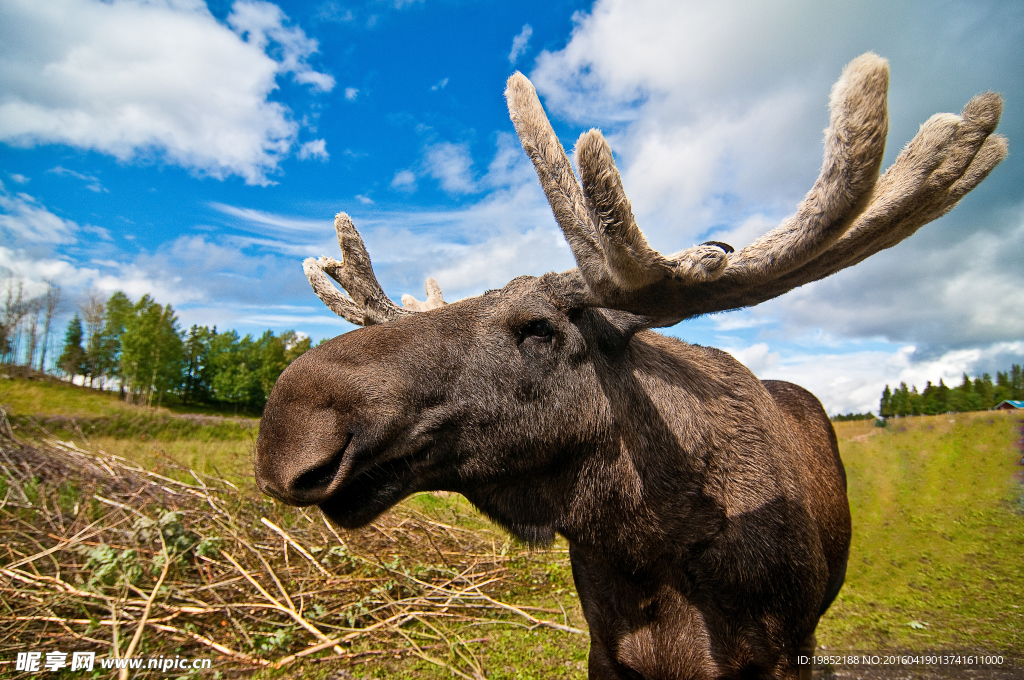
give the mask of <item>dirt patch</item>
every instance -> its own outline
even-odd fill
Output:
[[[922,668],[886,668],[864,667],[841,669],[824,668],[814,670],[813,680],[1020,680],[1024,675],[1024,668],[1020,664],[984,667],[961,667],[953,666]]]

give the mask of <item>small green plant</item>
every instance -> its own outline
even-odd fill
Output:
[[[362,617],[370,613],[367,604],[371,598],[364,597],[359,600],[351,604],[342,611],[340,618],[345,621],[350,628],[361,626],[360,622]]]
[[[83,551],[86,555],[87,559],[84,570],[90,574],[85,586],[95,588],[99,586],[113,586],[121,583],[136,584],[144,573],[138,559],[138,554],[134,549],[117,550],[107,545],[100,545]]]
[[[58,486],[57,490],[56,501],[62,512],[74,514],[79,506],[80,497],[80,493],[76,484],[69,481],[65,481]]]
[[[182,512],[165,512],[155,521],[147,517],[138,518],[133,525],[130,535],[141,544],[161,544],[160,538],[170,554],[183,555],[189,552],[200,543],[200,537],[186,529],[182,521],[184,516]]]
[[[332,562],[342,566],[349,566],[352,562],[352,558],[345,546],[341,545],[337,545],[331,547],[320,561],[325,566],[331,566]]]
[[[290,643],[293,637],[292,628],[281,628],[273,632],[266,634],[254,636],[254,648],[260,652],[269,653],[275,653],[279,650],[286,648]]]
[[[195,551],[196,555],[208,558],[213,559],[219,556],[223,541],[220,537],[210,537],[202,539],[196,546]]]

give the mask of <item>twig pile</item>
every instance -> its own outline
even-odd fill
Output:
[[[510,561],[522,556],[522,549],[484,541],[484,534],[446,525],[408,509],[387,515],[362,531],[339,534],[315,511],[287,508],[240,491],[228,481],[207,477],[171,463],[158,474],[119,457],[88,452],[67,441],[31,443],[15,440],[0,411],[0,650],[0,662],[10,665],[19,651],[93,651],[97,658],[174,657],[214,658],[214,667],[224,673],[252,673],[260,667],[280,668],[298,663],[337,661],[343,665],[412,654],[463,678],[485,677],[478,650],[493,625],[542,626],[579,634],[561,611],[508,604],[500,596],[510,588]],[[556,613],[566,624],[549,620]]]

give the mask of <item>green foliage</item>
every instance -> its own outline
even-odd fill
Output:
[[[177,319],[170,305],[162,307],[145,294],[133,307],[132,314],[126,321],[125,330],[121,337],[120,373],[125,383],[128,401],[151,405],[155,400],[158,405],[163,394],[179,387],[182,370],[183,344],[177,326]]]
[[[874,419],[875,415],[872,413],[852,413],[840,414],[831,417],[832,422],[842,422],[860,420],[867,420]]]
[[[161,547],[165,545],[168,552],[177,555],[183,555],[194,549],[200,542],[200,538],[194,533],[186,529],[182,522],[184,515],[180,512],[163,512],[157,521],[146,517],[140,517],[134,522],[131,532],[132,537],[141,544],[148,544]]]
[[[132,549],[117,550],[107,545],[100,545],[92,548],[83,550],[87,558],[84,570],[90,573],[86,586],[90,588],[96,588],[102,586],[113,586],[123,583],[135,585],[142,578],[143,571],[138,559],[138,553]]]
[[[117,291],[106,301],[104,309],[104,321],[97,345],[97,353],[96,364],[101,375],[108,379],[123,379],[120,369],[119,359],[121,348],[121,338],[133,314],[133,305],[130,299],[121,291]]]
[[[276,336],[269,330],[256,339],[248,335],[241,337],[234,330],[218,333],[216,328],[193,326],[185,333],[179,329],[175,312],[170,305],[161,306],[147,294],[134,304],[123,292],[117,291],[104,303],[93,299],[86,310],[91,326],[88,339],[77,314],[69,325],[60,364],[67,376],[88,375],[90,387],[94,378],[119,381],[123,397],[129,403],[155,407],[170,397],[186,404],[228,407],[235,412],[259,413],[282,371],[311,346],[310,339],[290,330]]]
[[[77,375],[83,374],[85,370],[85,351],[82,345],[84,333],[80,317],[76,313],[67,326],[62,352],[58,359],[58,366],[72,379]]]
[[[961,385],[953,388],[947,387],[941,379],[937,386],[928,381],[923,391],[919,393],[915,385],[909,389],[903,381],[894,392],[887,384],[881,396],[879,412],[882,417],[968,412],[990,409],[1007,399],[1024,399],[1024,381],[1020,364],[1013,364],[1009,372],[997,372],[996,382],[986,373],[972,380],[964,373]]]
[[[254,646],[255,650],[264,654],[276,654],[281,650],[287,648],[293,637],[293,631],[291,627],[286,628],[280,628],[275,631],[260,635],[254,636]]]
[[[218,558],[221,550],[223,541],[220,537],[209,537],[201,540],[195,547],[195,554],[199,556],[211,559]]]
[[[216,329],[194,328],[189,337],[191,356],[197,357],[193,391],[196,399],[204,398],[213,403],[228,404],[236,411],[257,413],[261,411],[278,377],[291,362],[309,348],[310,342],[308,336],[300,339],[295,331],[287,331],[276,337],[268,330],[255,340],[249,335],[240,338],[234,330],[218,334]]]

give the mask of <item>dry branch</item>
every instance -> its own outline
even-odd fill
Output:
[[[216,655],[215,668],[249,675],[258,666],[285,666],[326,661],[340,664],[387,663],[409,655],[446,669],[453,677],[485,678],[485,639],[467,633],[478,625],[541,626],[572,634],[584,631],[533,615],[565,611],[514,603],[508,591],[524,585],[513,567],[527,553],[503,540],[435,520],[413,510],[397,510],[361,531],[340,532],[305,509],[286,508],[224,480],[207,477],[169,461],[165,469],[147,470],[126,459],[55,440],[28,442],[12,438],[0,413],[0,659],[40,646],[59,651],[94,651],[99,656]]]

